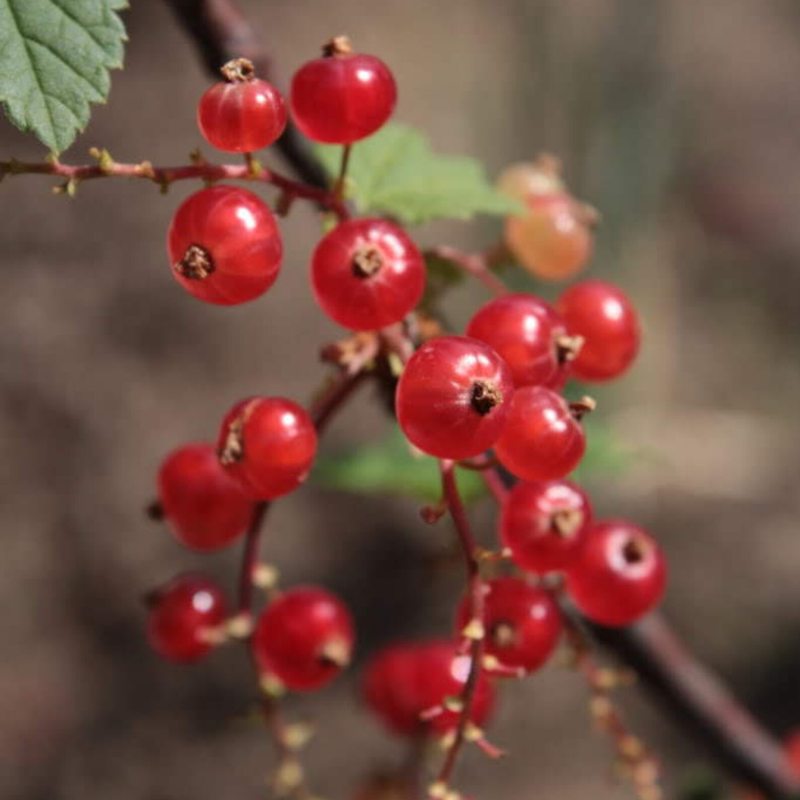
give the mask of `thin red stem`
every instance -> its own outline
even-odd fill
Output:
[[[465,253],[453,247],[442,245],[428,251],[429,254],[451,262],[479,281],[490,291],[497,296],[507,295],[510,291],[503,281],[490,270],[491,258],[494,254],[494,250],[483,253]]]

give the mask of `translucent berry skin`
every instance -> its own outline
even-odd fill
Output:
[[[441,705],[446,698],[456,696],[462,691],[470,666],[469,656],[459,655],[456,644],[449,640],[428,640],[430,641],[399,642],[380,651],[369,661],[362,675],[361,692],[365,703],[389,730],[401,736],[413,736],[423,734],[443,735],[457,726],[459,714],[447,709],[429,719],[422,719],[423,714]],[[481,727],[491,716],[495,701],[493,687],[482,670],[475,691],[471,720]]]
[[[196,661],[204,657],[214,646],[202,637],[205,630],[217,627],[225,621],[227,614],[224,592],[216,582],[202,575],[187,574],[178,576],[156,592],[150,609],[147,628],[150,644],[159,655],[170,661],[185,663]]]
[[[277,278],[282,261],[282,241],[274,216],[264,202],[252,192],[234,187],[219,185],[198,191],[183,202],[175,213],[169,229],[167,245],[173,276],[189,293],[203,301],[218,305],[234,305],[254,299],[267,291]]]
[[[441,336],[428,341],[417,350],[406,365],[399,381],[396,394],[396,410],[399,423],[407,438],[422,451],[441,458],[460,459],[476,456],[492,446],[502,431],[514,390],[510,370],[498,354],[487,345],[474,339],[458,336]]]
[[[513,561],[522,569],[540,574],[567,569],[575,560],[582,546],[592,520],[592,509],[588,495],[576,484],[566,480],[554,480],[534,482],[520,482],[510,491],[501,509],[499,529],[502,542],[511,552]]]
[[[397,97],[395,80],[389,68],[377,57],[365,54],[343,53],[308,61],[295,74],[291,84],[290,101],[293,118],[300,130],[312,140],[332,144],[349,144],[365,138],[383,126],[393,112]]]
[[[220,461],[229,475],[239,482],[246,494],[256,500],[272,500],[292,492],[305,480],[315,458],[317,447],[317,435],[313,422],[306,411],[293,401],[283,398],[256,397],[241,401],[230,410],[223,420],[218,441],[218,453]]]
[[[186,546],[196,550],[209,552],[223,548],[238,538],[247,528],[253,509],[253,501],[246,496],[238,482],[229,476],[220,464],[214,445],[204,444],[187,444],[171,452],[163,462],[157,476],[158,498],[164,513],[177,539]]]
[[[494,447],[496,456],[505,468],[519,478],[529,481],[561,479],[575,469],[583,456],[586,446],[585,432],[564,398],[552,391],[542,387],[526,387],[516,391],[511,401],[503,430]]]
[[[466,335],[487,343],[504,359],[511,371],[516,388],[535,385],[556,389],[563,387],[569,372],[569,356],[567,350],[558,344],[568,340],[567,328],[560,316],[546,301],[532,295],[514,294],[494,299],[480,308],[468,324]]]
[[[557,645],[562,631],[561,611],[548,593],[518,577],[501,577],[486,582],[484,621],[486,632],[485,649],[487,654],[494,656],[503,667],[521,669],[528,673],[538,669],[549,659]],[[457,611],[457,633],[462,632],[470,621],[469,599],[464,597]]]
[[[559,166],[553,159],[546,156],[534,162],[522,162],[511,165],[504,169],[496,181],[496,187],[500,192],[521,202],[526,202],[536,197],[565,193],[566,188],[559,175]]]
[[[661,599],[665,587],[667,573],[665,557],[660,547],[650,534],[637,526],[624,520],[615,519],[596,523],[591,527],[578,557],[567,572],[567,590],[581,612],[594,622],[613,627],[631,624],[655,607]]]
[[[575,376],[586,381],[606,381],[620,376],[630,367],[639,351],[641,340],[641,330],[637,312],[629,299],[617,286],[599,279],[582,280],[568,288],[560,297],[557,306],[564,319],[571,334],[583,336],[585,342],[571,366]]]
[[[355,331],[373,330],[399,322],[416,306],[424,291],[426,275],[423,257],[414,243],[400,227],[386,220],[365,218],[343,222],[327,234],[319,243],[313,255],[311,267],[312,288],[317,301],[324,312],[340,325]]]
[[[315,587],[297,587],[281,595],[267,606],[259,618],[251,642],[253,655],[260,671],[277,679],[287,688],[298,691],[309,691],[317,689],[330,682],[350,660],[355,639],[354,627],[350,613],[338,597],[323,589]]]
[[[252,152],[269,146],[279,138],[286,126],[287,112],[283,96],[270,84],[258,78],[241,82],[220,82],[213,85],[204,93],[198,105],[197,120],[201,133],[209,143],[220,150],[236,153]]]

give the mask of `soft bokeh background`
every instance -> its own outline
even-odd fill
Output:
[[[779,733],[800,720],[798,567],[800,561],[797,412],[800,396],[800,227],[796,222],[800,184],[800,12],[792,0],[517,0],[383,3],[379,2],[242,2],[286,76],[332,34],[344,32],[392,65],[401,90],[397,118],[428,131],[437,149],[480,157],[491,171],[547,148],[561,155],[573,190],[602,209],[604,219],[591,272],[623,283],[641,310],[648,336],[638,364],[626,380],[597,392],[603,419],[632,458],[628,472],[592,481],[600,512],[631,516],[658,534],[671,557],[672,581],[665,611],[692,646]],[[3,269],[0,323],[0,531],[0,794],[6,798],[63,800],[263,797],[272,750],[259,723],[245,721],[253,696],[246,659],[233,648],[190,670],[161,664],[143,642],[141,594],[186,567],[204,569],[232,584],[239,552],[204,558],[187,554],[143,514],[160,458],[178,442],[212,437],[221,414],[239,397],[262,391],[306,399],[319,382],[318,344],[338,334],[314,307],[305,268],[319,229],[313,212],[299,204],[283,226],[288,253],[283,277],[268,297],[240,309],[219,309],[196,302],[172,283],[164,256],[164,235],[172,211],[192,187],[177,186],[164,198],[151,185],[104,180],[83,186],[75,200],[51,196],[44,178],[9,179],[1,186]],[[432,576],[429,561],[448,546],[449,527],[424,528],[411,501],[338,495],[310,486],[279,504],[269,524],[266,547],[288,583],[320,581],[340,592],[355,610],[360,630],[360,659],[395,635],[447,632],[461,581],[459,568]],[[503,800],[531,796],[605,800],[631,791],[608,780],[608,743],[589,729],[584,688],[577,676],[556,667],[508,691],[492,737],[512,754],[499,765],[470,752],[457,781],[473,795]],[[106,146],[118,160],[184,161],[198,140],[193,107],[207,82],[184,35],[160,2],[139,2],[125,15],[130,37],[126,71],[114,75],[112,95],[67,157],[82,162],[90,145]],[[403,751],[355,704],[356,669],[317,696],[289,701],[290,716],[315,715],[320,733],[307,754],[313,785],[326,797],[347,797],[365,773],[397,762]],[[634,723],[663,758],[671,787],[705,754],[633,690],[624,701]],[[388,422],[366,394],[332,427],[326,450],[382,435]],[[497,234],[496,222],[440,225],[419,232],[420,241],[480,247]],[[44,155],[35,143],[0,121],[0,155],[36,159]],[[453,318],[462,321],[485,294],[471,286],[453,297]],[[491,530],[492,508],[475,509],[476,525]]]

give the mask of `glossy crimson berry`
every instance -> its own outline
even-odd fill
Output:
[[[342,326],[357,331],[373,330],[399,322],[416,306],[424,290],[426,273],[423,257],[414,243],[398,225],[382,219],[364,218],[342,222],[321,240],[313,255],[311,267],[312,286],[317,301],[325,313]]]
[[[513,294],[491,300],[479,309],[469,323],[466,331],[467,335],[487,343],[504,359],[511,371],[516,388],[538,385],[559,390],[566,382],[570,363],[580,349],[580,340],[568,335],[565,323],[549,303],[533,295]]]
[[[500,356],[486,344],[477,340],[459,336],[441,336],[428,341],[420,347],[408,361],[399,381],[396,394],[396,410],[399,423],[407,438],[422,451],[441,458],[460,459],[476,456],[491,447],[502,431],[514,389],[510,371]]]
[[[224,622],[227,614],[224,592],[216,582],[202,575],[186,574],[178,576],[154,593],[147,626],[149,641],[156,652],[166,659],[177,662],[191,662],[201,659],[214,647],[204,635],[205,631],[215,628]]]
[[[214,445],[204,444],[188,444],[171,452],[161,465],[157,476],[158,496],[161,507],[177,538],[183,544],[199,551],[212,551],[222,548],[234,541],[247,527],[253,511],[253,501],[246,496],[241,487],[221,466]]]
[[[227,63],[221,70],[227,81],[214,84],[203,95],[198,106],[197,118],[200,131],[210,144],[224,151],[239,153],[251,152],[267,147],[279,138],[285,127],[287,119],[286,107],[282,96],[272,85],[255,77],[252,63],[243,58]]]
[[[324,56],[306,63],[294,75],[291,86],[290,103],[295,123],[306,136],[315,141],[333,144],[349,144],[364,138],[381,128],[393,112],[397,96],[394,78],[388,67],[376,56],[353,53],[346,37],[338,37],[323,48]]]
[[[632,623],[655,607],[663,594],[666,581],[666,562],[660,546],[650,534],[626,520],[610,520],[596,523],[591,527],[578,557],[567,572],[567,590],[581,612],[595,622],[610,626],[622,626]]]
[[[441,706],[445,699],[459,695],[469,673],[471,660],[468,655],[459,655],[456,643],[449,640],[431,640],[427,641],[399,642],[383,649],[372,657],[362,674],[361,691],[365,702],[387,728],[396,734],[410,736],[427,733],[442,735],[453,729],[458,723],[458,713],[444,708],[438,714],[423,720],[423,714]],[[481,726],[489,719],[494,707],[494,689],[482,670],[475,692],[471,718],[476,725]]]
[[[572,365],[575,376],[586,381],[604,381],[618,377],[630,367],[640,349],[641,331],[637,312],[629,299],[620,289],[609,282],[597,279],[591,279],[575,283],[564,292],[558,302],[558,309],[562,315],[571,334],[583,337],[584,343]]]
[[[503,543],[511,552],[514,562],[523,569],[540,574],[567,568],[577,557],[592,519],[592,510],[588,495],[577,484],[564,480],[534,482],[520,482],[513,487],[502,506],[499,523],[500,535]]]
[[[794,728],[787,733],[783,740],[783,749],[785,754],[789,761],[790,765],[794,771],[796,776],[800,779],[800,729]]]
[[[264,202],[252,192],[231,186],[218,185],[198,191],[185,200],[175,213],[168,232],[168,252],[174,278],[190,293],[203,301],[219,305],[231,305],[249,301],[263,294],[274,282],[280,270],[282,255],[282,241],[274,216]]]
[[[526,387],[515,391],[508,410],[504,428],[494,447],[496,456],[505,468],[521,479],[530,481],[559,479],[575,469],[583,456],[586,445],[585,433],[580,422],[580,416],[593,407],[593,402],[587,400],[588,406],[581,403],[569,405],[563,397],[544,387]]]
[[[496,658],[502,667],[519,668],[528,673],[535,671],[547,661],[558,644],[562,629],[561,612],[548,593],[520,578],[508,576],[493,579],[486,583],[484,622],[486,633],[485,647],[486,653]],[[470,604],[468,598],[463,598],[457,612],[457,633],[463,631],[470,621]]]
[[[238,481],[248,495],[255,499],[272,500],[291,492],[305,480],[313,463],[317,447],[317,437],[314,425],[307,412],[293,401],[283,398],[254,397],[238,402],[228,413],[223,420],[218,441],[218,453],[221,463],[230,475]]]
[[[318,689],[334,678],[350,661],[355,638],[353,622],[349,611],[339,598],[324,589],[310,586],[294,588],[281,595],[267,606],[259,618],[251,641],[252,651],[260,671],[278,680],[289,689],[303,691]]]

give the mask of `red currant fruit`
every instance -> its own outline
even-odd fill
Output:
[[[389,68],[375,56],[353,53],[346,37],[337,37],[323,48],[324,57],[305,63],[292,78],[290,102],[294,119],[301,131],[312,140],[333,144],[350,144],[368,136],[383,126],[393,111],[397,95],[395,81]]]
[[[305,480],[312,465],[317,449],[317,434],[312,420],[304,409],[289,399],[256,397],[241,401],[230,410],[223,420],[218,441],[218,452],[221,463],[251,497],[262,500],[271,500],[292,492]]]
[[[571,333],[583,337],[584,343],[572,365],[574,373],[578,378],[588,381],[603,381],[618,377],[630,367],[640,349],[641,333],[637,312],[629,299],[618,287],[603,280],[592,279],[575,283],[563,293],[558,302],[558,307]]]
[[[586,443],[585,434],[579,418],[594,406],[594,402],[587,399],[581,403],[569,404],[563,397],[548,389],[541,387],[526,387],[516,391],[509,406],[504,428],[495,445],[496,456],[505,468],[521,479],[530,481],[562,478],[576,468],[585,451]]]
[[[560,161],[552,155],[542,154],[531,163],[523,162],[511,165],[504,170],[498,178],[496,184],[498,191],[522,202],[526,202],[536,197],[566,193],[566,188],[560,176],[561,168]]]
[[[373,330],[399,322],[415,307],[425,287],[425,267],[423,258],[417,247],[401,228],[391,222],[380,219],[354,219],[340,224],[322,239],[314,252],[311,268],[312,286],[317,301],[325,313],[342,326],[357,331]]]
[[[492,446],[502,431],[513,392],[513,383],[509,369],[500,357],[487,345],[474,339],[457,336],[441,336],[428,341],[417,350],[407,363],[399,381],[396,394],[396,410],[399,423],[407,438],[422,451],[441,458],[460,459],[476,456]]]
[[[484,623],[486,631],[485,649],[487,654],[495,657],[502,667],[519,668],[528,673],[535,671],[547,661],[554,650],[561,635],[562,624],[560,610],[547,592],[516,577],[500,577],[487,582],[486,589]],[[458,632],[462,631],[470,621],[469,598],[463,598],[457,613]]]
[[[510,549],[514,562],[523,569],[541,574],[566,568],[575,560],[584,541],[592,515],[589,497],[579,486],[565,479],[530,483],[520,482],[510,491],[502,507],[499,524],[500,534],[504,546]]]
[[[434,640],[418,642],[403,642],[392,645],[378,652],[367,665],[362,677],[362,694],[367,705],[390,730],[400,735],[413,736],[428,732],[443,735],[457,726],[459,715],[455,711],[442,707],[441,712],[427,719],[423,719],[423,714],[439,707],[449,698],[459,695],[469,673],[471,661],[469,655],[459,655],[456,644],[449,640]],[[494,689],[482,670],[475,692],[471,717],[472,722],[479,726],[486,722],[494,708]]]
[[[567,572],[567,590],[581,612],[595,622],[610,626],[623,626],[634,622],[657,605],[664,591],[666,580],[666,565],[664,556],[658,544],[649,533],[629,522],[622,520],[611,520],[594,524],[590,529],[578,557]]]
[[[247,527],[253,511],[253,502],[246,496],[238,483],[227,474],[220,464],[214,447],[209,444],[189,444],[175,450],[162,462],[157,478],[159,502],[179,541],[190,548],[203,551],[217,550],[233,542]]]
[[[783,740],[783,747],[784,753],[797,777],[800,778],[800,729],[795,728],[790,730]]]
[[[289,689],[302,691],[318,689],[333,679],[350,660],[355,638],[353,623],[349,611],[337,597],[324,589],[313,587],[298,587],[284,593],[268,605],[259,618],[252,639],[252,651],[261,672],[277,679]]]
[[[559,390],[566,381],[570,363],[580,349],[581,342],[579,338],[569,336],[563,320],[547,302],[533,295],[513,294],[494,299],[480,308],[470,321],[466,331],[467,335],[487,343],[505,360],[511,371],[516,388],[538,385]]]
[[[176,577],[165,586],[155,592],[148,620],[148,637],[153,648],[164,658],[178,662],[191,662],[201,659],[214,647],[203,633],[222,624],[226,618],[226,604],[223,591],[215,581],[200,575],[187,574]]]
[[[189,293],[204,301],[219,305],[231,305],[246,302],[263,294],[274,282],[280,270],[282,255],[282,240],[272,212],[260,198],[245,189],[219,185],[198,191],[183,202],[173,217],[168,234],[168,251],[174,277]]]
[[[266,82],[255,78],[253,64],[245,59],[237,59],[226,64],[221,71],[227,81],[214,84],[205,92],[200,101],[197,114],[198,124],[202,134],[211,145],[225,151],[238,153],[251,152],[267,147],[279,138],[285,127],[287,119],[286,107],[282,96],[273,86]]]

